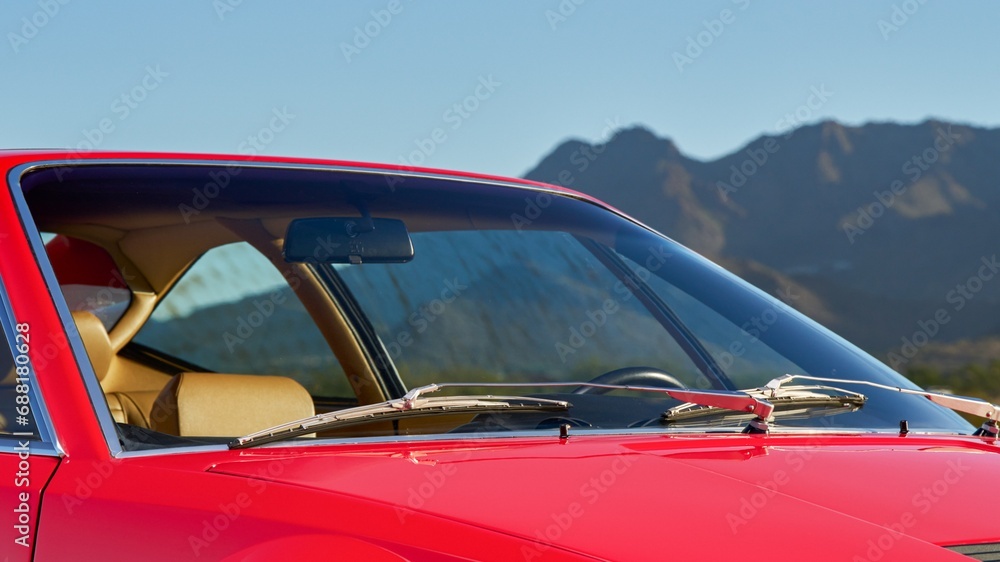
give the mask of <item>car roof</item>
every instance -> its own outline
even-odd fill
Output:
[[[314,165],[355,168],[402,173],[428,174],[467,179],[517,184],[529,187],[539,187],[556,190],[588,199],[593,199],[585,194],[563,186],[519,178],[497,175],[459,171],[439,168],[332,159],[264,155],[138,151],[77,151],[62,149],[0,149],[0,161],[5,161],[8,168],[18,164],[50,160],[69,160],[73,163],[102,160],[167,160],[179,163],[190,162],[236,162],[261,165],[270,163],[281,164]]]

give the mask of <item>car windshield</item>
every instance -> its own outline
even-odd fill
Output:
[[[915,388],[909,381],[801,315],[779,299],[767,296],[682,246],[587,203],[544,194],[539,197],[548,205],[528,224],[519,223],[531,211],[534,195],[524,198],[522,209],[505,209],[484,220],[489,228],[413,232],[414,259],[408,263],[327,266],[333,284],[345,287],[360,306],[406,388],[433,383],[553,382],[588,381],[626,367],[649,367],[669,374],[687,388],[730,390],[761,387],[775,377],[789,373],[868,380],[892,386]],[[956,428],[954,416],[920,399],[867,388],[862,392],[879,399],[852,413],[835,416],[804,416],[785,425],[898,430],[900,419],[925,429]],[[663,400],[633,394],[627,399],[645,403]],[[607,409],[628,408],[624,402],[608,402]],[[640,418],[623,415],[621,422],[635,424]],[[638,377],[631,384],[650,382]],[[643,413],[656,412],[659,403]]]
[[[79,168],[68,181],[46,180],[44,173],[26,183],[33,216],[41,230],[71,236],[78,232],[94,244],[109,239],[120,263],[127,260],[136,297],[111,338],[124,344],[119,355],[124,363],[142,363],[144,391],[155,397],[180,372],[265,374],[294,378],[312,397],[311,414],[401,398],[408,390],[428,384],[464,383],[443,394],[491,394],[489,383],[530,383],[521,390],[506,387],[503,393],[569,402],[568,412],[489,413],[493,429],[530,430],[564,424],[601,430],[703,428],[719,422],[700,415],[678,425],[665,423],[662,414],[681,403],[665,395],[606,389],[578,392],[567,386],[539,387],[539,383],[593,382],[722,391],[757,388],[785,374],[869,381],[892,387],[917,388],[905,378],[794,310],[794,293],[767,295],[692,251],[586,198],[543,189],[459,178],[318,169],[160,167],[156,172],[140,167]],[[401,221],[412,242],[413,258],[392,263],[289,263],[281,258],[280,245],[291,220],[312,217],[368,217]],[[905,419],[911,431],[971,432],[971,427],[955,414],[923,398],[872,387],[840,385],[867,400],[830,416],[827,407],[779,418],[776,427],[895,431]],[[412,427],[356,425],[336,435],[387,435],[482,430],[473,413]],[[225,189],[207,190],[213,174],[227,173]],[[114,381],[129,392],[123,366]],[[162,370],[162,380],[145,371]]]

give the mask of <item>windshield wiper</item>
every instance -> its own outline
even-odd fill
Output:
[[[432,385],[412,389],[402,398],[325,413],[279,425],[235,439],[229,443],[229,449],[239,449],[292,438],[334,428],[370,422],[376,420],[391,420],[418,415],[526,411],[565,411],[571,407],[570,402],[546,399],[512,396],[457,396],[423,397],[421,395],[449,385]]]
[[[567,401],[515,396],[457,396],[426,397],[422,395],[446,388],[528,388],[589,387],[613,390],[627,390],[665,394],[677,400],[755,415],[754,421],[743,431],[753,433],[766,431],[766,421],[772,414],[774,407],[769,401],[739,391],[699,390],[695,389],[604,384],[584,382],[518,382],[514,383],[440,383],[414,388],[401,398],[317,415],[283,424],[238,438],[229,443],[230,449],[239,449],[292,438],[338,427],[369,422],[378,419],[390,420],[408,416],[447,413],[533,411],[565,411],[572,406]]]
[[[684,403],[663,413],[664,422],[672,422],[715,414],[735,412],[754,416],[743,430],[744,433],[767,433],[777,407],[782,415],[792,408],[797,413],[810,408],[841,408],[845,411],[854,411],[866,404],[867,396],[828,385],[790,386],[785,384],[793,380],[852,385],[863,385],[908,394],[923,396],[938,405],[987,419],[975,435],[996,438],[1000,432],[997,421],[1000,417],[1000,406],[980,399],[891,386],[862,380],[840,379],[787,374],[771,380],[764,387],[734,391],[605,384],[583,382],[442,383],[413,388],[402,398],[322,414],[286,423],[238,438],[228,444],[231,449],[238,449],[288,439],[337,427],[366,423],[375,420],[390,420],[413,415],[433,415],[438,413],[564,411],[573,407],[568,401],[516,396],[454,396],[426,397],[422,396],[445,388],[534,388],[585,387],[658,393],[667,395]]]
[[[866,396],[829,385],[790,386],[785,383],[796,380],[847,385],[862,385],[907,394],[922,396],[934,403],[956,411],[981,417],[986,420],[974,435],[995,438],[1000,434],[1000,406],[981,399],[892,386],[863,380],[827,378],[796,374],[787,374],[771,380],[763,387],[741,391],[775,405],[776,413],[762,423],[758,420],[752,420],[750,425],[767,432],[767,422],[780,415],[800,413],[802,409],[818,407],[831,408],[843,408],[838,413],[852,412],[862,407],[867,400]],[[722,409],[695,403],[686,403],[670,409],[663,414],[663,420],[668,423],[721,413]],[[794,412],[787,412],[791,407],[798,407]]]
[[[774,406],[774,411],[770,417],[763,420],[752,420],[745,432],[765,432],[769,429],[766,423],[777,417],[792,418],[808,415],[808,411],[815,408],[829,409],[834,408],[840,409],[830,412],[823,412],[822,416],[856,411],[864,405],[867,399],[864,395],[829,386],[785,386],[772,389],[767,387],[741,390],[746,394],[768,402]],[[669,409],[662,416],[663,423],[670,423],[719,414],[733,414],[717,407],[689,402]],[[751,431],[750,426],[761,431]]]
[[[657,387],[586,382],[519,382],[517,383],[445,383],[423,387],[435,390],[441,387],[469,386],[484,387],[554,388],[567,387],[579,388],[584,387],[611,390],[624,390],[665,394],[688,405],[706,408],[716,411],[724,411],[755,415],[743,432],[747,433],[767,433],[767,420],[772,417],[775,405],[765,397],[755,395],[747,391],[717,390],[708,390],[668,387]],[[420,388],[410,392],[420,391]]]
[[[986,420],[974,435],[996,438],[1000,432],[998,421],[1000,417],[1000,406],[977,398],[937,393],[924,390],[909,389],[860,380],[836,379],[794,374],[787,374],[773,379],[766,384],[764,388],[769,393],[773,395],[779,393],[785,383],[794,380],[805,380],[841,384],[852,384],[863,385],[908,394],[922,396],[934,403],[955,411],[977,416]]]

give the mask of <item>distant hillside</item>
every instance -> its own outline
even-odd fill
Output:
[[[625,365],[657,365],[694,382],[697,369],[637,299],[617,301],[614,313],[603,314],[600,328],[573,346],[574,330],[591,319],[592,311],[602,311],[618,280],[611,272],[595,270],[596,258],[580,259],[588,253],[582,247],[566,245],[561,233],[538,231],[517,233],[486,232],[459,238],[413,236],[416,269],[376,264],[343,268],[338,271],[380,336],[397,368],[410,386],[432,383],[452,376],[464,380],[531,380],[586,379]],[[151,320],[139,334],[138,341],[206,369],[232,373],[282,374],[294,377],[316,394],[349,396],[346,381],[329,348],[297,297],[287,287],[216,302],[188,313]],[[759,351],[750,348],[734,365],[742,367],[753,361],[770,360],[770,356],[758,357]],[[450,302],[441,301],[442,287],[451,285],[455,295]],[[268,311],[265,322],[249,322],[261,309]],[[523,244],[509,244],[510,236],[529,241]],[[538,272],[537,278],[523,275],[524,268]],[[720,344],[705,342],[711,349],[720,349]],[[442,249],[460,242],[461,248]],[[463,259],[453,259],[458,250]]]
[[[763,136],[727,156],[706,163],[686,157],[671,140],[658,137],[644,128],[621,129],[603,147],[572,140],[562,143],[524,177],[563,184],[602,199],[715,260],[770,292],[787,285],[797,287],[805,296],[794,303],[802,310],[882,358],[899,348],[941,309],[949,318],[929,340],[937,345],[1000,334],[1000,276],[993,258],[1000,248],[1000,130],[929,121],[914,125],[874,123],[852,128],[831,121],[805,126],[783,136]]]

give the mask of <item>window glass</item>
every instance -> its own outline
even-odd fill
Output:
[[[137,335],[134,341],[215,372],[288,376],[297,380],[315,396],[354,397],[341,367],[313,320],[281,274],[269,260],[246,242],[217,247],[203,255],[183,276],[157,307],[151,318]]]
[[[585,381],[612,370],[632,366],[648,366],[666,370],[690,386],[704,386],[702,375],[669,334],[646,310],[626,286],[571,234],[548,231],[455,231],[411,234],[415,258],[406,264],[368,264],[336,268],[370,319],[408,387],[449,380],[470,382],[511,381]]]
[[[88,311],[98,317],[108,331],[122,318],[130,303],[132,294],[127,282],[131,274],[120,269],[106,250],[97,245],[80,239],[48,233],[43,233],[46,251],[54,270],[64,296],[71,311]]]
[[[784,311],[776,306],[767,306],[739,326],[706,305],[625,256],[620,257],[663,298],[685,326],[690,330],[737,388],[753,388],[770,379],[787,373],[808,374],[808,372],[768,346],[760,339]]]

